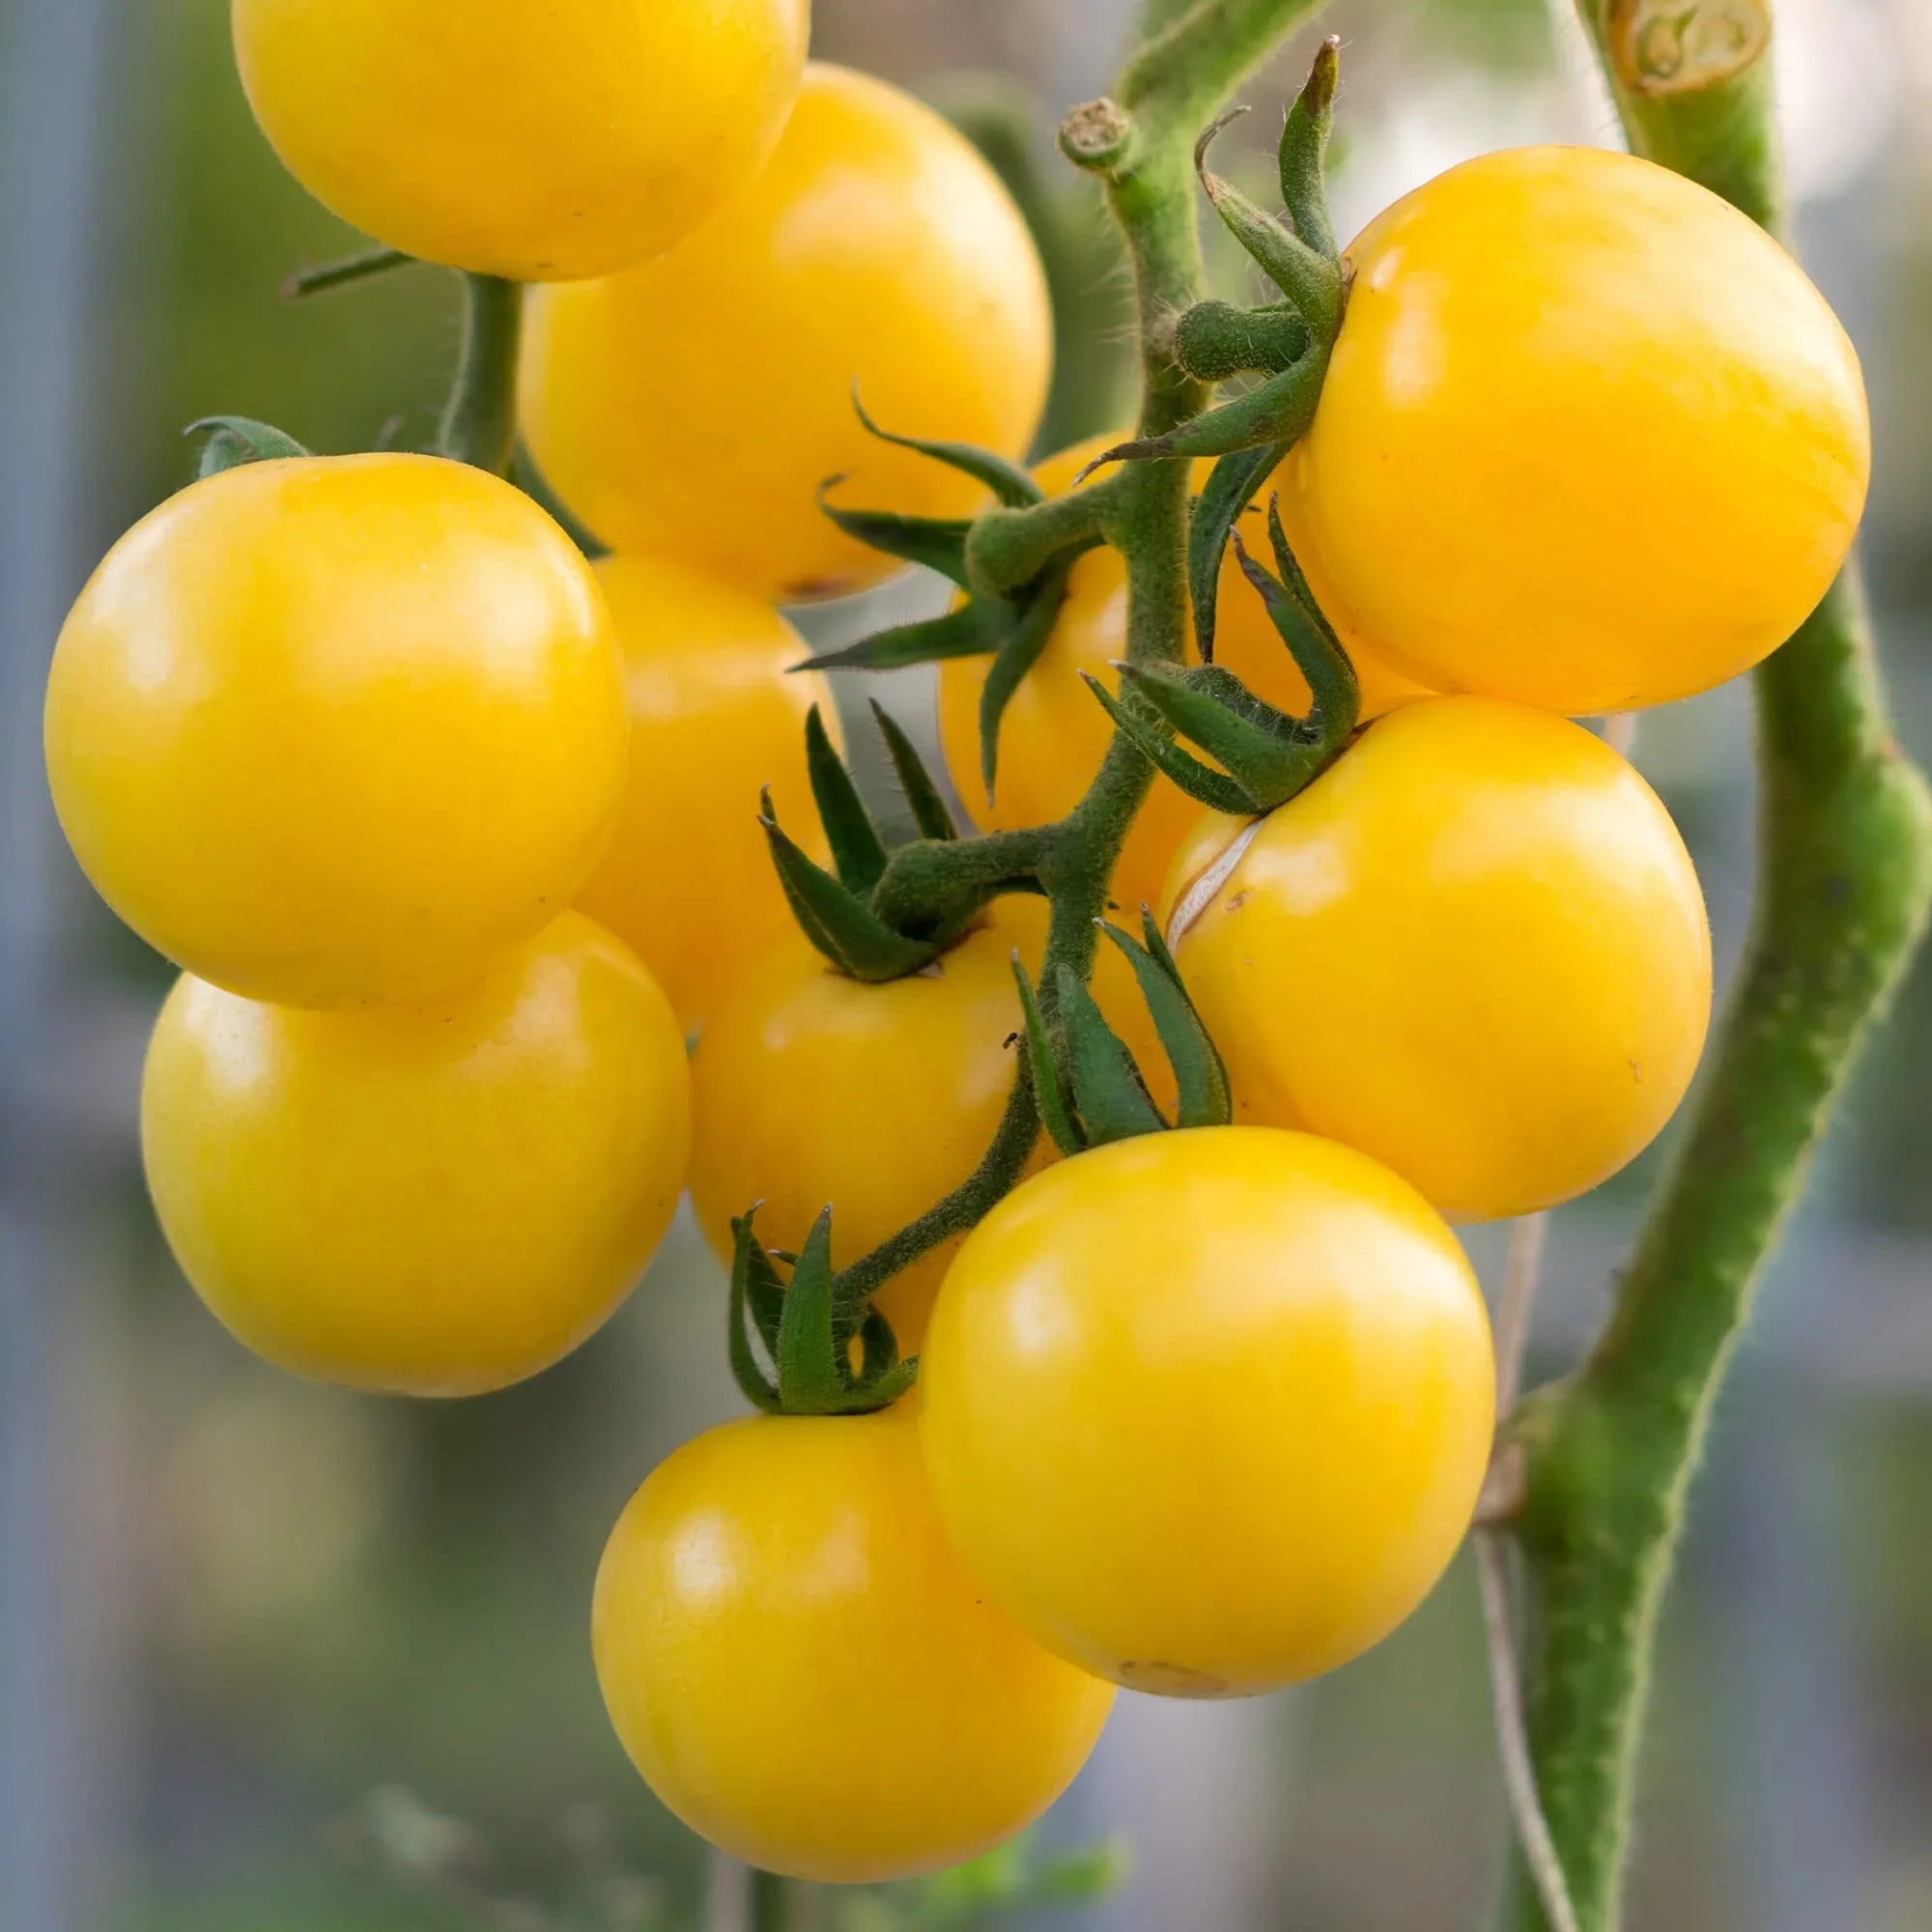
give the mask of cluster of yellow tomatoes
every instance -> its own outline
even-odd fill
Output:
[[[920,103],[860,73],[805,63],[806,0],[526,7],[511,0],[234,0],[240,68],[264,131],[317,196],[391,245],[469,271],[526,280],[520,426],[548,484],[612,551],[595,563],[509,482],[438,455],[382,454],[247,462],[183,490],[113,547],[62,631],[46,700],[49,780],[73,851],[111,906],[185,971],[158,1020],[143,1085],[143,1151],[160,1220],[190,1282],[238,1337],[288,1369],[369,1389],[465,1395],[540,1371],[592,1332],[641,1274],[685,1184],[720,1253],[754,1200],[761,1238],[795,1253],[827,1203],[841,1263],[884,1241],[974,1169],[1011,1091],[1021,1011],[1009,959],[1040,960],[1045,903],[1010,895],[931,967],[877,985],[841,977],[793,929],[753,813],[761,785],[807,819],[806,713],[830,696],[775,605],[863,588],[893,566],[818,514],[820,483],[921,516],[970,517],[977,485],[863,429],[850,388],[889,426],[1022,455],[1049,375],[1045,286],[1023,220],[974,150]],[[1541,147],[1471,161],[1396,204],[1349,250],[1350,300],[1313,428],[1269,481],[1306,576],[1361,676],[1367,728],[1305,791],[1258,820],[1205,815],[1162,777],[1127,838],[1115,900],[1157,905],[1188,990],[1225,1060],[1236,1123],[1123,1139],[1036,1168],[979,1226],[891,1281],[880,1302],[922,1369],[917,1394],[869,1416],[761,1416],[703,1435],[650,1476],[616,1525],[594,1593],[596,1666],[619,1735],[664,1802],[716,1843],[769,1869],[833,1881],[900,1876],[970,1856],[1042,1811],[1086,1760],[1118,1686],[1180,1694],[1246,1694],[1323,1670],[1374,1643],[1426,1594],[1462,1538],[1491,1449],[1494,1379],[1481,1294],[1449,1224],[1541,1209],[1593,1187],[1655,1137],[1691,1078],[1709,1012],[1710,943],[1696,876],[1667,812],[1627,761],[1574,720],[1703,691],[1760,660],[1806,616],[1850,546],[1867,480],[1867,425],[1856,358],[1826,304],[1777,245],[1705,191],[1624,156]],[[979,781],[980,659],[940,667],[940,733],[963,801],[989,829],[1049,822],[1086,790],[1110,734],[1079,673],[1112,679],[1124,634],[1124,565],[1105,547],[1078,558],[1049,640],[1006,711],[995,794]],[[1217,660],[1285,712],[1309,694],[1260,602],[1228,571]],[[1151,1026],[1124,960],[1103,947],[1094,994],[1156,1091]],[[1066,490],[1098,444],[1043,465],[1046,490]]]

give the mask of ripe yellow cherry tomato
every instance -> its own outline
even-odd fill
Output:
[[[385,242],[431,261],[523,280],[557,280],[612,272],[665,249],[700,223],[726,194],[755,174],[776,144],[798,85],[808,39],[810,0],[656,0],[654,5],[611,5],[609,0],[233,0],[232,20],[241,76],[258,122],[289,170],[332,212]]]
[[[1112,724],[1082,680],[1083,671],[1116,690],[1120,678],[1111,667],[1125,651],[1126,574],[1121,554],[1102,546],[1075,561],[1058,619],[1040,656],[1010,699],[1001,721],[996,786],[989,801],[982,780],[979,709],[991,660],[983,657],[947,659],[938,668],[938,715],[942,745],[954,784],[978,823],[987,829],[1017,829],[1053,820],[1071,810],[1090,784],[1112,737]],[[1214,656],[1255,694],[1286,712],[1306,713],[1309,690],[1261,600],[1242,574],[1231,546],[1221,570]],[[1126,839],[1113,883],[1114,899],[1127,910],[1155,900],[1175,853],[1198,818],[1201,809],[1167,779],[1158,777]],[[1363,715],[1370,718],[1424,693],[1361,651],[1344,635],[1362,684]],[[1062,494],[1094,455],[1123,439],[1117,433],[1091,440],[1039,465],[1037,478],[1049,494]],[[1272,568],[1263,493],[1241,521],[1241,535],[1256,559]],[[1209,465],[1197,465],[1196,487],[1205,484]]]
[[[1037,976],[1045,940],[1045,903],[1017,895],[998,901],[986,923],[923,972],[881,984],[866,984],[834,971],[800,936],[781,943],[730,984],[700,1037],[693,1061],[695,1129],[690,1188],[698,1222],[721,1260],[732,1256],[731,1217],[761,1202],[754,1227],[763,1244],[797,1252],[822,1208],[831,1205],[834,1265],[855,1262],[965,1180],[990,1143],[1015,1075],[1014,1040],[1022,1016],[1009,960],[1015,949]],[[1163,1100],[1172,1082],[1126,961],[1104,940],[1096,963],[1094,996]],[[894,1279],[877,1298],[905,1354],[916,1353],[953,1243],[930,1253]]]
[[[1261,822],[1236,859],[1241,822],[1209,815],[1175,863],[1177,956],[1188,987],[1228,1065],[1237,1120],[1311,1129],[1380,1158],[1448,1214],[1467,1220],[1520,1214],[1572,1198],[1614,1173],[1649,1143],[1673,1112],[1694,1071],[1709,1019],[1710,938],[1698,881],[1674,823],[1643,779],[1599,739],[1563,718],[1493,700],[1459,696],[1415,703],[1379,722],[1304,792]]]
[[[878,79],[813,63],[772,164],[671,255],[609,280],[540,292],[530,304],[522,363],[522,422],[538,465],[571,508],[614,548],[676,555],[771,601],[800,601],[853,590],[890,574],[894,561],[841,534],[817,506],[820,485],[841,474],[840,501],[938,517],[972,514],[986,493],[967,476],[869,436],[854,412],[854,387],[881,426],[907,435],[966,440],[1016,457],[1038,422],[1050,366],[1051,329],[1043,274],[1024,218],[972,145],[925,106]]]
[[[113,909],[152,945],[196,975],[241,994],[291,1005],[338,1005],[440,992],[485,969],[501,950],[541,930],[591,874],[622,801],[628,734],[620,650],[588,565],[553,521],[510,484],[462,464],[411,454],[249,463],[194,484],[151,513],[113,548],[74,605],[55,650],[46,700],[45,750],[54,803],[79,863]]]
[[[1313,1136],[1239,1126],[1147,1135],[1080,1154],[1026,1181],[969,1235],[942,1288],[923,1359],[918,1397],[926,1464],[941,1514],[967,1566],[997,1604],[1052,1651],[1130,1689],[1193,1697],[1248,1694],[1306,1678],[1351,1659],[1396,1627],[1431,1589],[1462,1540],[1489,1460],[1494,1398],[1492,1348],[1479,1286],[1450,1230],[1412,1189],[1370,1158]]]
[[[757,819],[760,788],[769,785],[781,821],[811,850],[818,836],[805,754],[804,721],[815,702],[835,735],[838,720],[829,686],[820,673],[786,674],[810,649],[781,616],[749,594],[667,561],[636,555],[605,558],[595,567],[625,652],[633,730],[628,790],[615,837],[579,903],[628,941],[666,989],[688,1032],[702,1024],[724,966],[761,952],[794,927]]]
[[[1651,705],[1713,687],[1761,660],[1806,617],[1843,562],[1862,508],[1870,464],[1866,404],[1856,353],[1823,298],[1778,243],[1712,192],[1650,162],[1594,149],[1536,147],[1492,154],[1451,170],[1386,210],[1353,244],[1350,302],[1312,427],[1288,463],[1322,574],[1376,652],[1426,683],[1583,714]]]
[[[149,1050],[142,1097],[142,1150],[158,1218],[185,1273],[215,1315],[249,1348],[284,1369],[362,1389],[464,1396],[501,1387],[549,1366],[587,1337],[628,1294],[667,1228],[682,1185],[689,1134],[688,1074],[681,1036],[668,1002],[629,950],[584,916],[568,912],[457,994],[421,1004],[326,1013],[255,1004],[184,976],[163,1008]]]
[[[599,1682],[617,1734],[652,1790],[681,1820],[726,1852],[766,1870],[823,1883],[867,1882],[911,1876],[960,1861],[997,1844],[1043,1812],[1084,1764],[1108,1716],[1113,1689],[1043,1651],[986,1601],[945,1540],[926,1488],[910,1404],[852,1418],[754,1417],[716,1429],[678,1449],[635,1493],[612,1533],[597,1576],[591,1625]]]

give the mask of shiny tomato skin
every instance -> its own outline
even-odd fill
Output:
[[[1431,687],[1514,699],[1578,716],[1648,706],[1709,689],[1756,664],[1798,628],[1842,565],[1861,513],[1871,464],[1866,402],[1856,352],[1824,299],[1776,240],[1707,189],[1641,158],[1592,149],[1533,146],[1488,155],[1452,169],[1385,211],[1352,245],[1350,304],[1311,429],[1285,465],[1319,568],[1353,628],[1385,660]]]
[[[646,1782],[681,1820],[727,1853],[766,1870],[821,1883],[873,1882],[928,1872],[985,1851],[1038,1816],[1073,1777],[1095,1743],[1112,1702],[1113,1689],[1049,1656],[986,1602],[945,1540],[926,1490],[912,1409],[905,1406],[858,1418],[753,1417],[709,1432],[677,1450],[637,1492],[614,1528],[598,1574],[591,1624],[599,1682],[618,1734]]]
[[[1712,952],[1695,868],[1664,806],[1630,764],[1583,727],[1541,710],[1476,697],[1442,697],[1410,706],[1376,724],[1310,787],[1267,817],[1193,919],[1173,910],[1247,832],[1240,822],[1208,815],[1177,860],[1166,899],[1181,974],[1228,1065],[1237,1120],[1323,1133],[1387,1162],[1453,1219],[1479,1220],[1526,1213],[1575,1197],[1618,1171],[1654,1138],[1673,1113],[1696,1066],[1710,1018]]]
[[[902,434],[971,441],[1014,458],[1023,453],[1042,410],[1052,352],[1044,275],[1022,214],[978,152],[932,110],[883,81],[814,62],[772,164],[676,251],[621,276],[540,292],[530,303],[522,360],[521,417],[534,459],[565,503],[611,547],[677,557],[772,602],[802,602],[866,587],[900,566],[839,531],[819,509],[820,488],[835,477],[840,502],[937,517],[972,515],[985,493],[971,477],[869,435],[854,411],[854,390],[880,425]]]
[[[617,818],[629,748],[621,656],[601,593],[576,546],[526,496],[481,470],[429,456],[379,454],[251,463],[190,485],[121,538],[79,595],[55,649],[45,703],[45,751],[54,805],[80,865],[110,906],[149,943],[196,976],[249,997],[303,1006],[342,1006],[443,993],[550,923],[592,872]]]
[[[1306,1135],[1238,1125],[1139,1136],[1077,1155],[1027,1180],[969,1235],[944,1283],[927,1337],[918,1392],[925,1462],[941,1513],[963,1559],[995,1602],[1049,1649],[1126,1688],[1188,1697],[1254,1694],[1331,1669],[1379,1640],[1418,1605],[1459,1548],[1491,1455],[1494,1368],[1481,1291],[1452,1233],[1412,1189],[1365,1155]]]
[[[689,1138],[689,1078],[682,1037],[666,998],[622,943],[582,915],[568,912],[458,993],[418,1004],[329,1012],[262,1006],[184,976],[163,1007],[148,1052],[142,1094],[142,1151],[160,1224],[190,1284],[236,1337],[269,1361],[297,1374],[366,1390],[439,1396],[481,1394],[533,1375],[575,1348],[616,1308],[642,1273],[669,1221],[683,1183]]]
[[[725,195],[754,176],[775,147],[799,84],[809,28],[809,0],[724,0],[611,6],[608,0],[232,0],[232,26],[242,79],[258,122],[289,170],[332,212],[384,242],[427,261],[524,281],[563,280],[611,272],[661,252],[705,220]]]

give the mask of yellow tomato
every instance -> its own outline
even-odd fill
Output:
[[[551,519],[509,484],[462,464],[408,454],[251,463],[196,483],[155,510],[113,548],[74,605],[55,650],[46,700],[45,750],[54,803],[77,859],[104,898],[144,939],[199,977],[249,997],[320,1007],[440,992],[484,970],[501,950],[541,930],[591,874],[622,800],[628,735],[620,651],[588,565]]]
[[[732,1256],[730,1218],[762,1202],[754,1227],[764,1244],[797,1252],[822,1208],[831,1204],[834,1265],[852,1263],[921,1214],[968,1178],[992,1139],[1015,1075],[1014,1038],[1022,1018],[1009,960],[1015,949],[1037,975],[1044,943],[1047,911],[1037,897],[1000,899],[986,923],[923,972],[882,984],[866,984],[837,972],[799,936],[779,945],[729,987],[698,1041],[693,1064],[695,1124],[691,1190],[698,1222],[721,1260]],[[1172,1084],[1130,971],[1111,944],[1102,940],[1094,989],[1104,1010],[1163,1100]],[[915,1353],[954,1241],[923,1258],[893,1280],[878,1298],[904,1353]]]
[[[1494,1396],[1492,1350],[1480,1289],[1453,1235],[1414,1190],[1368,1157],[1310,1136],[1243,1126],[1141,1136],[1078,1155],[1026,1181],[968,1236],[938,1297],[918,1393],[926,1465],[941,1514],[969,1570],[1014,1620],[1057,1654],[1129,1688],[1181,1696],[1249,1694],[1315,1675],[1358,1655],[1408,1615],[1444,1570],[1464,1533],[1490,1454]]]
[[[190,1284],[238,1339],[283,1369],[356,1387],[426,1395],[467,1395],[497,1388],[548,1367],[588,1336],[626,1296],[666,1231],[682,1184],[689,1135],[688,1074],[681,1037],[668,1002],[630,952],[589,919],[568,912],[454,997],[353,1012],[316,1012],[254,1004],[185,976],[164,1006],[149,1050],[142,1096],[142,1143],[150,1187],[164,1231]]]
[[[615,6],[608,0],[233,0],[232,24],[242,78],[258,122],[289,170],[332,212],[385,242],[431,261],[523,280],[556,280],[609,273],[657,253],[686,235],[763,164],[778,140],[799,81],[809,31],[810,0],[711,0]]]
[[[637,1491],[615,1527],[598,1573],[591,1624],[599,1683],[620,1740],[655,1794],[683,1821],[724,1851],[764,1869],[822,1883],[867,1882],[911,1876],[963,1861],[995,1845],[1041,1814],[1079,1771],[1101,1731],[1113,1690],[1047,1654],[986,1602],[945,1541],[924,1482],[910,1404],[856,1418],[754,1417],[714,1430],[680,1448]]]
[[[890,574],[894,561],[840,534],[816,506],[820,485],[842,473],[841,501],[932,516],[970,515],[985,494],[971,478],[868,435],[853,409],[854,384],[875,419],[893,432],[971,441],[1015,457],[1027,446],[1043,404],[1052,348],[1044,277],[1023,217],[975,149],[932,111],[883,81],[813,63],[772,165],[675,252],[619,277],[540,293],[531,302],[522,362],[522,421],[544,475],[581,518],[615,548],[676,555],[771,601],[797,601],[853,590]]]
[[[700,1026],[724,973],[792,929],[791,917],[757,820],[760,788],[770,785],[781,823],[823,859],[805,755],[805,718],[815,702],[836,736],[837,715],[829,686],[820,673],[786,674],[810,650],[779,613],[743,592],[661,559],[623,555],[595,566],[625,652],[633,730],[629,784],[616,835],[579,903],[631,944],[669,995],[688,1032]]]
[[[1615,1172],[1651,1141],[1681,1100],[1701,1051],[1711,1005],[1711,943],[1698,881],[1674,823],[1648,784],[1589,731],[1546,712],[1488,699],[1456,696],[1410,705],[1376,724],[1308,789],[1261,822],[1231,868],[1222,865],[1243,824],[1210,815],[1177,861],[1169,897],[1208,903],[1180,910],[1177,955],[1184,980],[1228,1065],[1237,1120],[1321,1133],[1387,1162],[1446,1213],[1470,1220],[1524,1213],[1575,1197]]]
[[[1385,211],[1351,247],[1351,298],[1312,428],[1288,463],[1322,573],[1375,651],[1424,682],[1583,714],[1648,706],[1713,687],[1761,660],[1806,617],[1843,562],[1862,508],[1870,462],[1865,398],[1855,351],[1823,298],[1778,243],[1712,192],[1648,161],[1592,149],[1535,147],[1489,155],[1451,170]]]
[[[1081,678],[1084,671],[1117,690],[1115,664],[1125,648],[1126,587],[1123,558],[1103,546],[1075,561],[1058,619],[1040,656],[1010,699],[1002,718],[996,785],[989,801],[982,781],[979,708],[991,659],[983,657],[944,660],[938,669],[938,715],[942,746],[955,787],[978,822],[987,829],[1018,829],[1063,817],[1080,801],[1106,752],[1114,727]],[[1243,575],[1231,546],[1222,568],[1217,604],[1215,658],[1264,699],[1292,714],[1306,713],[1310,691],[1260,599]],[[1200,808],[1167,779],[1158,777],[1126,839],[1113,883],[1115,900],[1128,910],[1154,901],[1177,850],[1199,816]],[[1345,636],[1361,681],[1364,717],[1374,716],[1424,693],[1364,654]],[[1050,495],[1065,492],[1087,463],[1124,433],[1096,437],[1040,465],[1037,478]],[[1263,492],[1239,526],[1251,554],[1272,570]],[[1194,478],[1197,489],[1205,483],[1209,465],[1201,464]]]

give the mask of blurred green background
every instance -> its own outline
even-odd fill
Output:
[[[107,542],[191,472],[181,426],[212,411],[262,416],[327,450],[425,437],[456,336],[452,284],[424,269],[296,307],[277,298],[283,273],[355,244],[280,171],[250,122],[231,67],[221,0],[5,0],[0,16],[0,1925],[7,1932],[346,1932],[525,1923],[490,1900],[594,1896],[634,1926],[730,1925],[729,1899],[705,1907],[706,1859],[634,1778],[601,1715],[586,1650],[587,1589],[604,1535],[632,1487],[671,1445],[738,1406],[724,1365],[719,1273],[683,1223],[628,1308],[589,1348],[529,1386],[463,1406],[363,1401],[282,1379],[230,1344],[179,1281],[144,1204],[132,1128],[140,1051],[165,975],[90,896],[53,835],[38,755],[39,691],[60,612]],[[1932,978],[1922,969],[1869,1060],[1767,1293],[1719,1421],[1668,1624],[1644,1777],[1633,1924],[1658,1932],[1906,1932],[1932,1922]],[[1503,1833],[1472,1582],[1460,1564],[1419,1617],[1367,1660],[1303,1690],[1251,1705],[1192,1707],[1126,1697],[1094,1764],[1046,1828],[1049,1842],[1133,1841],[1134,1879],[1065,1919],[1094,1928],[1454,1928],[1481,1922]],[[1932,751],[1932,14],[1926,0],[1779,0],[1779,54],[1804,253],[1864,355],[1879,443],[1866,552],[1904,735]],[[1118,411],[1120,289],[1095,211],[1050,152],[1053,114],[1104,87],[1127,30],[1117,0],[819,0],[816,51],[891,75],[983,124],[988,100],[1038,104],[1016,148],[1063,235],[1068,347],[1054,426],[1071,437]],[[1331,13],[1348,44],[1337,209],[1345,228],[1465,154],[1520,140],[1608,140],[1612,125],[1568,18],[1538,0],[1363,0]],[[1733,690],[1647,718],[1638,755],[1692,839],[1726,959],[1747,917],[1751,841],[1747,696]],[[1557,1219],[1537,1362],[1559,1371],[1590,1330],[1656,1159]],[[1247,167],[1264,182],[1267,132],[1308,52],[1248,86]],[[907,583],[807,620],[821,634],[932,602],[932,586]],[[819,1901],[827,1932],[911,1923],[903,1898]],[[457,1891],[413,1882],[397,1859],[451,1857]],[[926,691],[911,673],[894,701],[917,715]],[[1492,1280],[1498,1238],[1471,1242]]]

